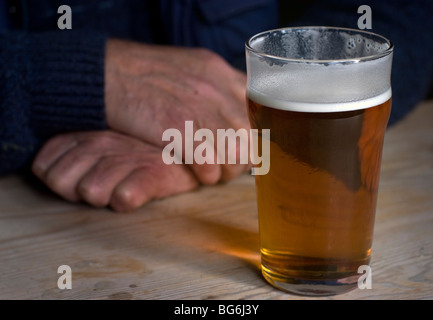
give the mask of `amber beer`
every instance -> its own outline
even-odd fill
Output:
[[[354,284],[359,277],[358,270],[359,266],[369,264],[372,242],[383,138],[391,108],[391,99],[376,106],[362,110],[330,113],[315,113],[286,111],[259,104],[249,98],[249,115],[252,127],[257,129],[270,128],[271,132],[270,155],[270,170],[268,174],[256,176],[257,198],[261,238],[262,264],[264,275],[272,281],[288,277],[310,281],[331,282],[335,279],[345,279]]]
[[[259,129],[259,142],[261,129],[270,129],[270,169],[267,175],[255,175],[262,259],[262,273],[271,284],[286,291],[307,295],[321,295],[338,294],[357,287],[359,277],[358,268],[369,264],[371,253],[383,140],[391,109],[391,91],[388,76],[384,76],[384,85],[379,94],[366,94],[369,78],[357,80],[360,86],[366,81],[365,88],[340,88],[346,91],[339,94],[336,87],[328,87],[335,80],[327,74],[333,70],[321,65],[305,67],[306,74],[302,76],[302,61],[295,60],[296,66],[292,67],[290,59],[269,63],[269,52],[264,59],[253,61],[254,57],[247,55],[249,78],[247,97],[249,119],[253,129]],[[343,69],[347,67],[347,72],[359,72],[359,64],[350,69],[351,61],[344,60]],[[260,75],[267,72],[274,69],[276,74],[272,80],[272,72],[267,73],[265,81],[260,82]],[[297,93],[291,92],[291,80],[296,81]],[[319,84],[323,80],[323,87],[309,87],[309,81]],[[345,75],[341,69],[334,72],[341,73],[345,81],[349,81],[350,74]],[[262,64],[260,72],[254,73],[255,64]],[[377,73],[378,60],[371,70]],[[293,72],[303,79],[292,79]],[[292,72],[285,78],[284,68]],[[304,82],[305,86],[299,86],[299,82]],[[343,32],[339,29],[331,32]],[[318,72],[311,71],[318,67]]]

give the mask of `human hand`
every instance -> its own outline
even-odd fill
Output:
[[[163,132],[170,128],[179,129],[185,138],[185,120],[192,120],[196,131],[201,128],[209,128],[216,138],[217,129],[249,129],[250,125],[247,117],[245,97],[246,78],[244,74],[232,68],[221,57],[204,49],[181,48],[140,44],[119,40],[109,40],[107,44],[105,72],[105,93],[106,114],[108,126],[115,130],[135,137],[162,148],[169,143],[162,141]],[[199,181],[204,184],[213,184],[219,181],[227,181],[250,169],[250,164],[227,164],[217,165],[215,159],[214,164],[193,164],[191,167]],[[217,159],[216,142],[211,142]],[[240,158],[239,143],[235,154]],[[194,147],[202,142],[194,142]],[[229,154],[226,148],[225,155]]]
[[[162,160],[160,148],[144,143],[139,140],[111,131],[99,131],[95,132],[88,132],[70,133],[57,136],[48,141],[39,152],[34,161],[32,167],[33,173],[39,178],[50,188],[64,198],[73,202],[83,200],[96,207],[111,206],[115,211],[124,212],[135,209],[152,199],[156,199],[191,190],[198,186],[198,182],[187,166],[183,165],[166,165]]]

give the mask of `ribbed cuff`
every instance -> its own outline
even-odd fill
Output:
[[[27,46],[27,52],[30,56],[28,68],[28,76],[30,107],[30,120],[35,131],[42,136],[48,136],[58,133],[68,131],[97,130],[106,128],[104,101],[104,64],[106,37],[103,35],[65,30],[56,32],[42,33],[29,38]]]

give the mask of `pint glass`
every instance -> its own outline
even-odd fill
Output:
[[[357,287],[358,281],[369,270],[383,140],[391,108],[391,86],[390,81],[393,46],[389,40],[377,34],[351,29],[327,27],[301,27],[272,30],[255,35],[246,43],[248,112],[252,129],[258,129],[260,151],[260,131],[270,129],[270,170],[266,175],[255,175],[261,247],[262,272],[266,280],[276,287],[286,291],[303,295],[329,295],[341,293]]]

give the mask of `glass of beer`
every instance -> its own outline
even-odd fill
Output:
[[[391,109],[391,73],[393,44],[382,36],[366,31],[332,27],[297,27],[267,31],[254,36],[246,42],[248,114],[252,129],[257,129],[259,151],[264,135],[260,138],[262,130],[270,129],[269,155],[270,167],[268,174],[255,175],[261,249],[262,273],[266,280],[278,289],[297,294],[314,296],[339,294],[354,289],[369,270],[383,141]]]

